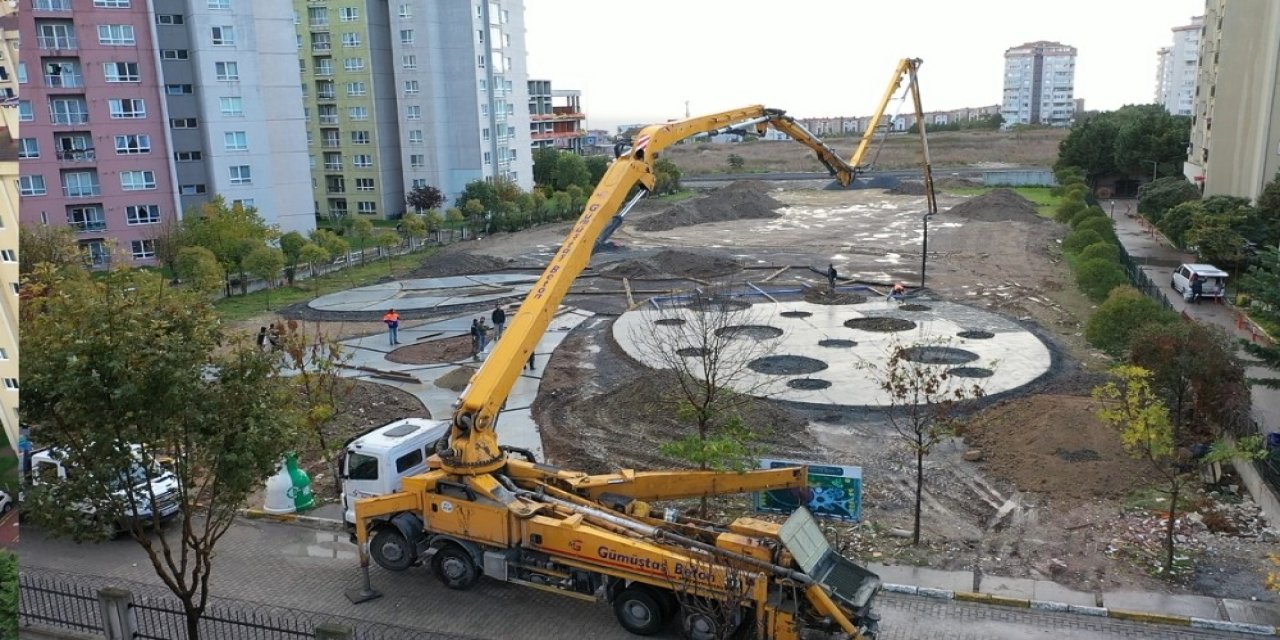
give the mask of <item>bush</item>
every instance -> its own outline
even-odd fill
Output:
[[[1067,235],[1062,244],[1062,247],[1065,252],[1076,254],[1089,245],[1101,242],[1105,240],[1100,234],[1092,230],[1087,229],[1083,230],[1074,230]]]
[[[1100,216],[1106,219],[1106,215],[1097,207],[1089,207],[1074,216],[1069,222],[1070,226],[1074,229],[1082,222],[1089,219],[1096,218]]]
[[[1088,208],[1083,198],[1067,198],[1058,204],[1054,211],[1054,218],[1057,222],[1068,223],[1073,217]]]
[[[1110,261],[1119,264],[1121,255],[1119,247],[1111,242],[1104,241],[1089,245],[1082,250],[1079,255],[1080,262],[1085,262],[1100,259]]]
[[[1080,222],[1075,228],[1073,233],[1080,233],[1086,231],[1094,231],[1101,237],[1105,239],[1112,240],[1116,240],[1116,235],[1113,223],[1110,219],[1104,216],[1100,217],[1094,217]]]
[[[1158,323],[1162,324],[1177,321],[1177,316],[1131,286],[1119,286],[1114,288],[1086,325],[1085,336],[1090,344],[1114,356],[1120,357],[1126,353],[1133,338],[1147,325]]]
[[[1076,271],[1077,283],[1082,292],[1097,303],[1105,300],[1113,289],[1128,283],[1128,278],[1123,268],[1117,262],[1101,259],[1095,259],[1086,261],[1081,261]]]

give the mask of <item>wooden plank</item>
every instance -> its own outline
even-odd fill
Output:
[[[762,282],[770,282],[778,276],[792,268],[788,265],[781,268],[762,280]]]
[[[629,284],[628,278],[624,277],[623,276],[622,281],[625,290],[629,308],[634,306],[634,300],[631,288]]]

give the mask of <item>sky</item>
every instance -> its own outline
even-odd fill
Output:
[[[1029,41],[1050,40],[1078,48],[1074,97],[1085,99],[1085,109],[1110,110],[1128,104],[1154,102],[1156,49],[1172,44],[1172,29],[1204,13],[1205,0],[880,0],[784,0],[524,0],[530,79],[551,79],[553,89],[580,89],[588,128],[615,130],[619,124],[660,122],[684,116],[687,102],[691,116],[754,104],[783,109],[796,118],[871,114],[879,101],[899,59],[912,56],[923,60],[919,75],[923,107],[928,111],[997,104],[1001,101],[1004,50]],[[897,99],[888,106],[890,115],[899,109]],[[900,110],[911,110],[909,99]]]

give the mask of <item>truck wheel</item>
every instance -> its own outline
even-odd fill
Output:
[[[442,583],[449,588],[459,590],[467,590],[478,582],[479,574],[475,563],[470,555],[464,550],[455,545],[451,544],[440,549],[433,557],[433,570]]]
[[[681,612],[681,629],[684,636],[690,640],[717,640],[728,637],[734,637],[740,620],[729,622],[723,619],[722,615],[714,615],[706,611],[691,611],[687,610]],[[709,611],[715,611],[716,607],[711,607]]]
[[[375,533],[370,544],[370,553],[374,561],[381,567],[387,570],[397,572],[406,570],[414,564],[414,555],[411,546],[401,533],[393,526],[384,526]]]
[[[639,586],[632,586],[621,592],[614,601],[614,612],[621,626],[630,632],[639,635],[652,635],[658,633],[666,626],[667,618],[660,598],[649,589]]]

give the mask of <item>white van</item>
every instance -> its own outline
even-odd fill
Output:
[[[167,522],[181,513],[180,495],[178,478],[158,461],[143,461],[142,456],[142,446],[134,444],[132,448],[136,459],[131,469],[122,472],[113,484],[116,488],[112,496],[122,507],[122,520],[98,523],[112,536],[125,532],[135,523],[143,527],[150,527],[155,521],[154,515],[158,512],[161,522]],[[65,480],[74,472],[63,461],[64,455],[55,449],[45,448],[32,452],[29,482],[34,486]],[[130,507],[125,482],[130,484],[137,503],[135,508]],[[87,507],[83,510],[89,515],[93,514],[92,509]],[[150,497],[154,495],[154,505]]]
[[[384,425],[351,440],[345,446],[340,468],[342,492],[343,519],[348,526],[354,528],[355,518],[354,508],[356,499],[386,495],[400,491],[403,477],[424,473],[428,470],[427,458],[435,452],[436,443],[450,433],[450,421],[415,418],[407,418]]]
[[[1210,264],[1188,263],[1180,265],[1173,273],[1171,285],[1174,290],[1184,295],[1191,288],[1191,278],[1194,273],[1202,282],[1201,298],[1222,298],[1225,294],[1225,284],[1228,277],[1227,273]]]

